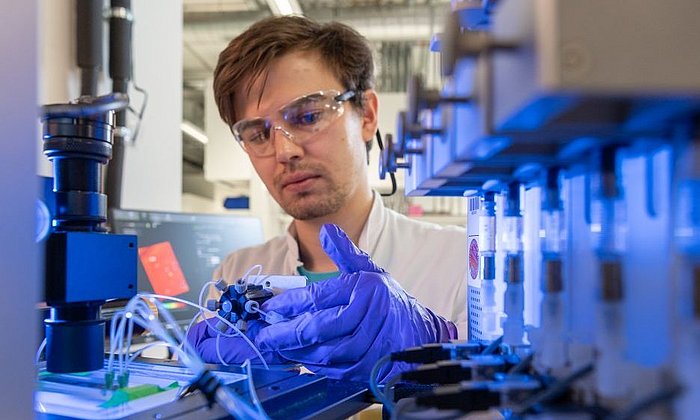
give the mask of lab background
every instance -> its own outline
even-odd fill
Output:
[[[522,323],[513,327],[522,335],[525,324],[541,328],[545,297],[561,293],[560,313],[547,328],[558,328],[567,336],[569,368],[575,370],[596,360],[606,369],[584,388],[601,397],[631,403],[653,397],[675,399],[677,418],[692,418],[700,394],[699,343],[698,219],[699,209],[697,183],[678,181],[699,179],[697,98],[700,87],[696,27],[648,0],[638,8],[625,2],[605,13],[620,22],[643,18],[643,9],[656,16],[660,27],[689,29],[682,36],[671,30],[669,39],[648,25],[638,31],[600,32],[601,43],[582,36],[604,21],[574,19],[588,6],[566,8],[570,31],[533,31],[515,1],[507,1],[493,32],[505,41],[531,36],[541,43],[516,55],[496,54],[490,118],[498,124],[483,128],[481,107],[438,112],[433,88],[444,96],[467,97],[473,94],[474,62],[455,59],[452,82],[447,85],[434,34],[447,31],[447,12],[461,2],[382,1],[375,2],[299,0],[298,8],[313,19],[345,21],[363,33],[375,47],[380,110],[379,128],[405,149],[424,149],[397,159],[411,169],[397,168],[398,193],[385,199],[386,206],[422,220],[466,226],[477,248],[464,256],[478,263],[469,280],[470,298],[470,338],[493,339],[504,332],[497,319],[503,311],[523,314]],[[263,1],[133,1],[133,70],[127,126],[139,135],[126,142],[120,208],[168,213],[224,214],[259,217],[264,240],[283,232],[290,220],[273,201],[218,115],[211,90],[211,75],[219,53],[229,40],[253,22],[276,11]],[[33,414],[34,356],[39,343],[36,303],[41,300],[40,251],[35,243],[35,199],[42,176],[51,176],[51,165],[43,155],[36,105],[69,101],[79,96],[79,73],[74,64],[74,2],[43,0],[12,3],[13,12],[0,14],[0,52],[11,58],[2,62],[0,111],[3,151],[0,155],[0,223],[2,242],[0,265],[4,271],[0,331],[7,344],[0,349],[3,376],[7,379],[0,399],[6,418],[29,418]],[[523,295],[516,299],[521,308],[503,308],[506,287],[504,261],[509,251],[524,252]],[[416,130],[397,130],[397,114],[412,107],[421,129],[446,126],[444,141],[434,142]],[[564,259],[563,294],[560,285],[541,286],[543,250]],[[502,227],[512,222],[522,227],[515,249],[502,242],[482,243],[489,222]],[[601,253],[606,255],[622,273],[625,294],[598,278]],[[540,240],[552,232],[541,220],[558,211],[567,223],[554,233],[569,238],[563,250]],[[370,163],[373,188],[386,193],[392,184],[379,176],[379,148],[374,145]],[[605,50],[606,36],[631,46],[629,57],[648,57],[639,61]],[[493,289],[488,284],[479,248],[493,252]],[[546,56],[562,32],[580,43],[563,44],[563,56]],[[543,208],[543,197],[554,190],[565,207]],[[608,196],[596,192],[605,176],[614,181],[616,193]],[[547,147],[532,147],[532,136],[512,133],[547,133],[538,137]],[[509,196],[522,211],[504,215]],[[507,134],[481,140],[495,128]],[[480,293],[500,297],[494,302],[481,301]],[[99,82],[103,93],[110,91],[106,75]],[[669,101],[634,102],[657,95]],[[563,362],[550,359],[538,362],[561,367]],[[494,200],[498,214],[483,209]],[[677,399],[679,382],[689,392]],[[549,350],[562,343],[539,343]],[[642,40],[648,55],[636,51]],[[457,56],[473,57],[466,47]],[[627,98],[611,105],[609,98]],[[538,337],[535,328],[528,340]],[[560,141],[562,132],[572,136]]]

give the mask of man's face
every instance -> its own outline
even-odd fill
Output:
[[[274,145],[274,155],[261,157],[249,153],[252,164],[273,197],[286,212],[296,219],[307,220],[332,215],[356,197],[365,196],[369,190],[366,160],[366,141],[370,141],[376,129],[376,96],[369,102],[370,112],[357,111],[349,102],[343,102],[344,113],[322,130],[299,142],[292,142],[281,130],[273,129],[270,138]],[[323,63],[317,52],[292,52],[273,61],[268,74],[255,81],[249,95],[245,95],[245,83],[234,103],[237,120],[268,117],[276,126],[282,118],[277,111],[291,101],[304,95],[320,91],[335,90],[342,93],[345,89],[341,83]]]

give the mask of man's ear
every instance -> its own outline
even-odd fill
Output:
[[[369,89],[363,92],[363,97],[362,134],[364,142],[371,142],[373,139],[377,130],[378,122],[378,95],[373,89]]]

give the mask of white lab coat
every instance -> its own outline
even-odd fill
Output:
[[[422,304],[445,318],[456,323],[461,340],[467,337],[466,286],[467,262],[468,255],[466,233],[464,229],[454,226],[447,227],[410,219],[390,209],[386,209],[376,191],[372,208],[359,240],[359,248],[367,252],[378,265],[383,268]],[[301,265],[293,224],[289,225],[287,233],[276,237],[259,246],[242,249],[228,255],[214,274],[215,279],[222,278],[230,283],[243,276],[248,269],[257,263],[263,266],[262,274],[298,275],[297,267]]]

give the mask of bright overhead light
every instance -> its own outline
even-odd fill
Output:
[[[203,144],[208,144],[209,140],[206,134],[198,127],[188,121],[181,121],[181,131],[196,140]]]
[[[301,15],[302,11],[300,6],[297,0],[267,0],[268,5],[270,8],[273,14],[279,16],[296,14]]]

